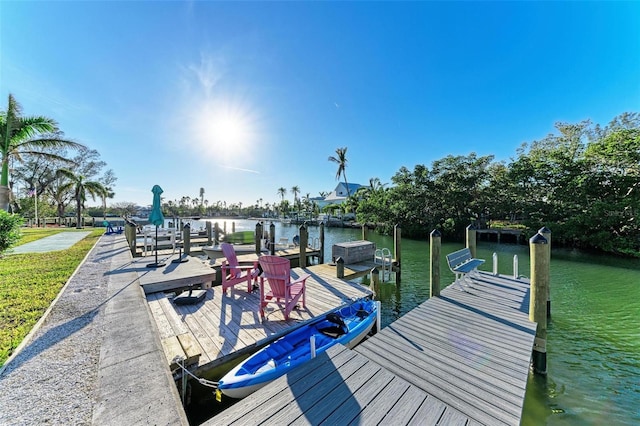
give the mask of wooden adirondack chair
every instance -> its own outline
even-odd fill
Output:
[[[223,293],[227,294],[227,289],[241,283],[247,282],[247,292],[252,292],[252,280],[257,280],[257,276],[259,275],[258,262],[254,261],[251,265],[240,265],[234,249],[232,245],[228,243],[222,243],[220,246],[225,258],[222,263],[221,269],[222,277],[222,283]]]
[[[306,280],[310,275],[306,273],[294,281],[291,281],[290,273],[291,269],[289,260],[281,257],[268,255],[264,255],[260,257],[259,262],[263,272],[260,278],[260,314],[264,320],[264,309],[268,303],[275,303],[280,306],[284,304],[284,317],[287,321],[291,312],[301,299],[303,307],[306,307]],[[268,284],[269,290],[265,290],[265,278]]]

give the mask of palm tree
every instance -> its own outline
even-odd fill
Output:
[[[339,180],[340,176],[343,176],[347,192],[347,198],[350,198],[350,193],[346,175],[346,168],[347,160],[346,155],[347,147],[342,148],[336,148],[336,156],[329,156],[328,160],[334,162],[338,164],[338,168],[336,176],[336,179]]]
[[[280,187],[277,192],[281,197],[282,200],[280,201],[284,201],[284,198],[287,192],[286,188],[282,187]]]
[[[296,185],[291,188],[291,192],[293,193],[293,198],[294,196],[293,202],[294,208],[298,208],[299,210],[299,205],[298,201],[297,196],[300,192],[300,188]]]
[[[201,187],[199,192],[200,198],[200,205],[204,204],[203,203],[205,191],[203,187]]]
[[[81,217],[82,219],[82,209],[86,200],[86,195],[90,194],[95,201],[96,194],[98,197],[107,192],[106,188],[100,182],[94,181],[89,181],[82,175],[73,173],[73,172],[67,169],[60,169],[57,173],[61,176],[66,178],[69,180],[62,186],[66,190],[72,190],[77,204],[77,210],[76,214],[77,221],[76,228],[81,230],[82,226]]]
[[[22,155],[32,155],[44,157],[53,160],[59,160],[69,163],[69,160],[53,153],[44,153],[41,148],[80,148],[84,145],[61,138],[57,123],[52,119],[40,116],[23,117],[21,107],[10,93],[8,99],[8,106],[6,111],[0,111],[0,162],[1,166],[0,177],[0,208],[8,212],[9,202],[9,163],[11,159],[22,161]]]
[[[104,187],[104,191],[98,195],[101,197],[103,210],[103,220],[106,220],[106,199],[108,198],[112,198],[116,195],[115,194],[112,188],[105,186]]]

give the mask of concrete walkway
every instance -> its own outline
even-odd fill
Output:
[[[0,425],[62,424],[129,425],[147,424],[170,425],[188,425],[187,419],[180,402],[176,386],[167,367],[164,354],[135,271],[128,268],[132,258],[123,235],[103,235],[63,289],[48,311],[0,372]]]
[[[30,242],[13,248],[8,251],[8,254],[39,253],[61,250],[67,249],[90,234],[91,231],[84,232],[68,231],[64,231],[59,233]]]

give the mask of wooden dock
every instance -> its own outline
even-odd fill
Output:
[[[371,291],[363,286],[316,273],[312,270],[292,268],[292,276],[298,276],[303,273],[310,273],[311,277],[306,280],[307,295],[306,308],[298,308],[292,312],[288,321],[284,320],[283,312],[277,309],[277,305],[269,304],[266,309],[266,320],[262,323],[259,312],[259,295],[257,289],[250,293],[241,285],[236,286],[224,296],[219,285],[207,290],[205,300],[195,305],[175,305],[170,294],[162,292],[147,294],[148,305],[156,323],[169,365],[176,369],[173,358],[177,355],[188,359],[195,372],[208,370],[225,363],[234,358],[253,352],[258,347],[287,333],[314,317],[330,311],[338,307],[347,300],[371,295]]]
[[[536,325],[528,321],[529,282],[480,272],[466,293],[450,286],[441,292],[441,296],[428,300],[351,351],[344,348],[334,348],[311,362],[298,368],[209,420],[208,425],[229,424],[235,421],[244,423],[299,424],[407,424],[520,425]]]
[[[179,257],[177,253],[173,255],[170,253],[158,255],[158,262],[165,265],[161,267],[153,268],[148,268],[146,264],[155,263],[155,256],[150,256],[135,258],[129,263],[115,271],[137,271],[139,282],[146,294],[157,292],[167,291],[196,285],[203,288],[211,288],[212,284],[216,279],[216,273],[214,269],[199,259],[187,256],[180,256],[181,260],[189,259],[189,261],[182,263],[174,263]]]

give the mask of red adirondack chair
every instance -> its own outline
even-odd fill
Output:
[[[222,275],[222,285],[223,291],[226,295],[228,289],[238,284],[246,282],[247,284],[247,292],[252,292],[252,280],[256,280],[259,273],[258,262],[254,261],[251,265],[240,265],[234,249],[232,245],[228,243],[222,243],[220,246],[225,258],[222,263],[221,269]]]
[[[264,320],[264,309],[268,303],[276,303],[280,306],[283,305],[285,320],[288,320],[291,312],[301,299],[303,307],[306,307],[306,280],[310,275],[306,273],[294,281],[291,281],[290,273],[291,269],[289,260],[281,257],[268,255],[264,255],[259,258],[259,262],[263,272],[260,278],[260,314]],[[265,278],[267,282],[269,289],[265,289]]]

